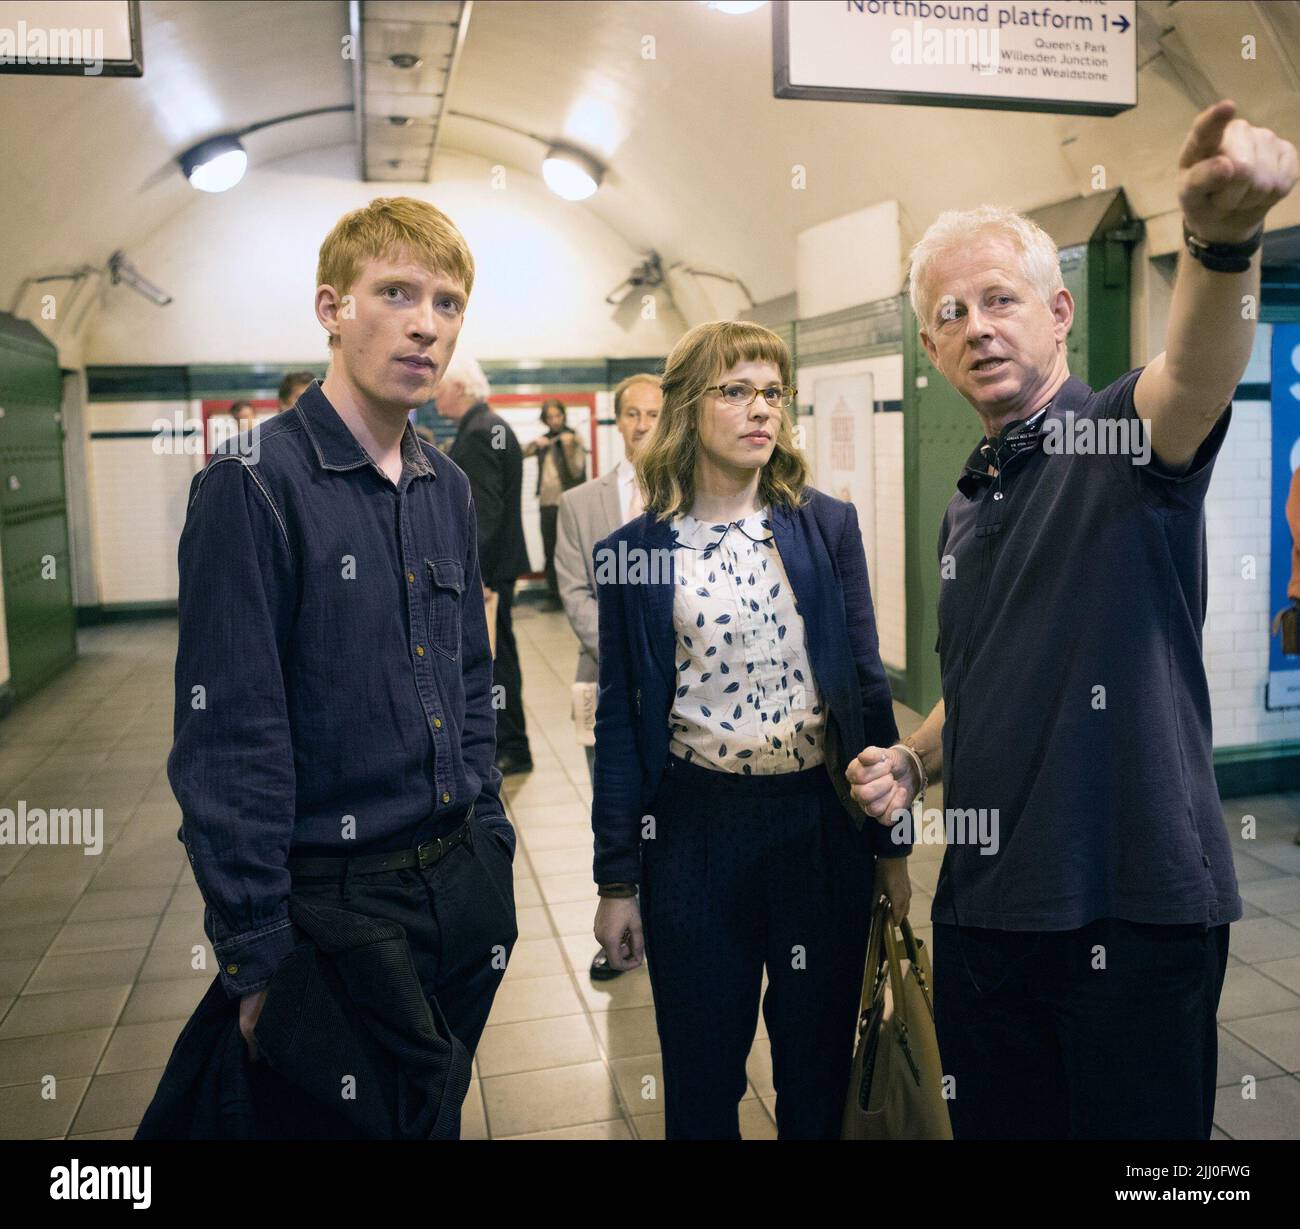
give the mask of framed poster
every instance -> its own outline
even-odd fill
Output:
[[[774,96],[780,98],[923,105],[1078,114],[1112,115],[1137,105],[1136,0],[1060,0],[1048,6],[1037,0],[1004,0],[1000,3],[966,3],[932,0],[775,0],[772,8]]]
[[[1270,595],[1270,633],[1266,708],[1270,710],[1300,707],[1300,653],[1286,653],[1282,632],[1283,613],[1300,606],[1300,324],[1277,324],[1273,326],[1271,358],[1272,417]]]

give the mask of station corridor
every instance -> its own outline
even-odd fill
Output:
[[[176,623],[161,618],[81,629],[78,662],[0,725],[0,783],[7,798],[104,808],[104,849],[97,857],[74,847],[0,847],[0,1130],[6,1138],[130,1138],[153,1093],[175,1039],[214,975],[203,931],[201,899],[176,834],[180,816],[164,771],[171,733]],[[664,1116],[655,1096],[659,1072],[650,985],[645,968],[596,984],[586,972],[595,950],[590,793],[582,749],[574,743],[568,701],[577,644],[563,615],[522,603],[516,618],[536,771],[507,779],[507,809],[520,837],[515,868],[519,939],[478,1051],[462,1124],[463,1138],[662,1139]],[[1231,956],[1220,1007],[1219,1096],[1214,1137],[1251,1139],[1300,1137],[1300,915],[1300,792],[1225,802],[1246,915],[1231,930]],[[770,1059],[761,1014],[740,1119],[744,1139],[776,1138]],[[915,929],[925,939],[940,851],[920,845],[911,859]],[[1248,812],[1258,819],[1254,842],[1240,840],[1240,817]],[[898,708],[901,733],[916,727],[917,714]],[[1258,1080],[1255,1100],[1241,1097],[1242,1077]],[[195,944],[203,946],[204,968],[192,969]],[[55,1096],[41,1096],[53,1074]]]

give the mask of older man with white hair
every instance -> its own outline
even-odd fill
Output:
[[[439,415],[458,421],[457,433],[448,455],[468,476],[476,513],[479,554],[484,590],[498,594],[492,688],[501,687],[504,706],[497,709],[496,765],[504,776],[533,770],[522,699],[522,679],[512,621],[512,603],[515,581],[530,568],[521,516],[522,450],[512,429],[488,404],[489,382],[477,360],[458,352],[452,359],[435,393]]]
[[[933,902],[936,1016],[956,1138],[1209,1138],[1214,1108],[1217,1058],[1216,1013],[1227,958],[1228,925],[1243,913],[1212,765],[1210,700],[1200,644],[1207,598],[1204,498],[1252,345],[1264,216],[1297,181],[1297,155],[1292,144],[1235,116],[1235,105],[1223,100],[1197,116],[1179,159],[1178,190],[1186,234],[1163,353],[1097,392],[1068,372],[1066,343],[1075,310],[1049,236],[1023,217],[992,207],[942,215],[913,249],[910,292],[926,353],[975,411],[986,435],[961,473],[940,530],[939,645],[943,698],[911,741],[920,765],[903,752],[868,747],[847,770],[854,797],[885,823],[942,771],[949,817],[988,814],[998,826],[996,844],[964,843],[954,823]]]

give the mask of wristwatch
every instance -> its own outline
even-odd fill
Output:
[[[1192,234],[1183,221],[1184,243],[1189,254],[1209,270],[1218,272],[1239,273],[1249,269],[1252,255],[1262,246],[1264,227],[1262,222],[1252,237],[1239,244],[1209,243]]]

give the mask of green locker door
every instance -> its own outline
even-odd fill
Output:
[[[0,549],[3,555],[3,582],[12,689],[16,701],[30,696],[76,658],[76,640],[63,465],[62,380],[55,348],[29,323],[0,312]]]
[[[902,296],[904,378],[904,449],[907,540],[905,565],[908,578],[907,615],[907,683],[896,698],[925,715],[941,695],[939,660],[935,647],[938,633],[937,610],[940,576],[937,546],[941,523],[966,459],[982,437],[982,427],[973,409],[931,362],[919,338],[917,323],[906,294]]]

